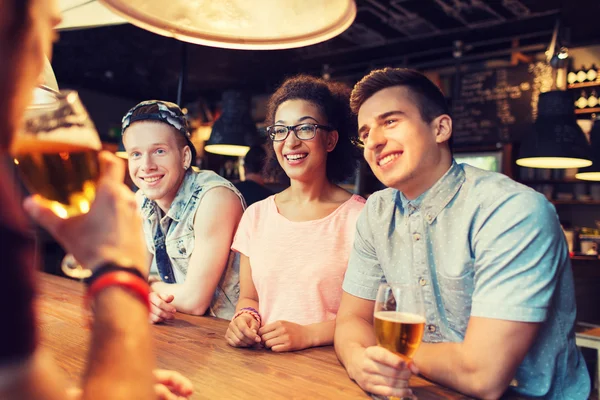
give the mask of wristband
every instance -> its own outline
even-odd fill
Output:
[[[106,272],[96,278],[88,288],[86,299],[87,304],[90,304],[92,299],[100,292],[105,289],[112,286],[118,286],[127,289],[142,301],[147,307],[150,310],[149,294],[150,290],[149,286],[145,279],[130,271],[120,270],[114,270],[116,271]]]
[[[108,262],[103,264],[93,272],[93,273],[90,277],[85,279],[84,281],[89,287],[98,279],[103,275],[110,272],[118,271],[122,271],[133,274],[145,280],[145,278],[141,272],[136,268],[128,267],[124,267],[119,265],[112,262]]]
[[[259,312],[255,309],[251,307],[245,307],[240,310],[236,313],[232,319],[233,320],[243,314],[247,314],[251,315],[258,323],[260,327],[262,324],[262,319]]]

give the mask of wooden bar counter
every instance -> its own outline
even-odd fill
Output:
[[[193,381],[195,392],[192,399],[369,399],[370,397],[348,378],[344,368],[339,364],[332,346],[310,349],[298,352],[277,354],[267,350],[235,349],[226,344],[224,336],[229,321],[208,317],[196,317],[178,313],[175,320],[168,323],[152,326],[158,368],[177,370]],[[75,385],[82,374],[89,343],[89,334],[82,297],[85,288],[82,283],[40,272],[38,284],[39,293],[37,306],[41,345],[51,350],[58,365]],[[411,386],[420,400],[447,399],[467,399],[463,396],[418,377],[412,377]]]

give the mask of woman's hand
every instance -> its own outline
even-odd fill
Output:
[[[231,321],[225,335],[228,344],[234,347],[250,347],[260,343],[261,339],[258,333],[260,328],[257,320],[248,313],[243,313]]]
[[[310,334],[308,330],[305,326],[286,321],[277,321],[270,324],[263,326],[258,332],[265,346],[275,352],[281,352],[301,350],[312,346]]]

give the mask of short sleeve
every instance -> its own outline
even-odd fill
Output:
[[[544,322],[557,285],[558,277],[564,268],[570,268],[566,243],[554,207],[541,195],[533,191],[516,193],[494,204],[483,211],[480,222],[476,222],[473,244],[475,256],[475,284],[471,314],[473,316],[525,322]]]
[[[231,249],[248,257],[251,257],[250,250],[252,247],[250,244],[251,234],[253,229],[255,216],[257,207],[253,205],[246,210],[243,214],[234,237]]]
[[[372,300],[376,299],[378,288],[384,277],[383,271],[379,262],[373,242],[373,234],[369,222],[369,203],[368,201],[357,219],[353,248],[350,254],[348,268],[346,272],[343,284],[343,290],[351,295],[365,299]]]

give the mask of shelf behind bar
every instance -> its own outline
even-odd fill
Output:
[[[576,89],[583,88],[600,86],[600,81],[596,80],[598,81],[590,82],[586,82],[569,84],[567,87],[569,89]]]
[[[593,107],[595,108],[591,108],[577,109],[575,110],[575,114],[582,114],[599,113],[600,111],[600,107]]]

